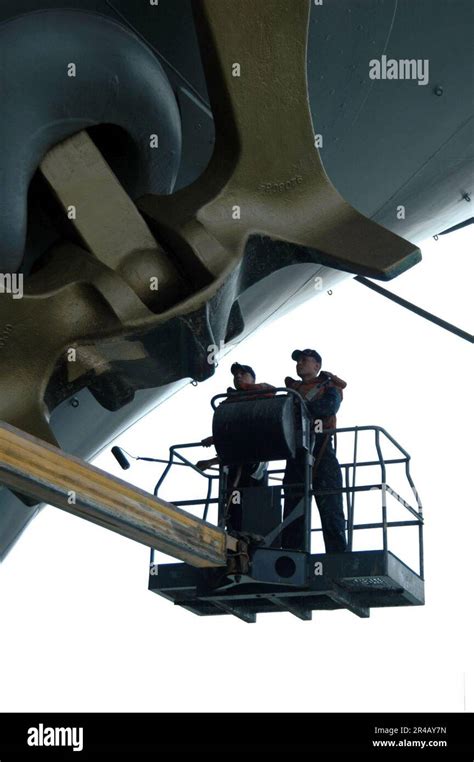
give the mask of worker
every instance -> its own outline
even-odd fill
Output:
[[[230,387],[227,389],[228,397],[223,404],[234,402],[244,402],[257,396],[268,396],[264,394],[252,396],[252,392],[260,392],[267,389],[272,396],[274,387],[266,383],[256,383],[256,373],[250,366],[234,363],[231,367],[231,373],[233,377],[234,388]],[[262,462],[258,463],[250,463],[236,464],[229,466],[228,479],[228,489],[230,493],[240,488],[263,486],[266,482],[266,474],[269,463]],[[240,504],[228,503],[229,515],[227,524],[229,529],[240,530],[241,520]],[[196,467],[203,471],[219,463],[219,458],[215,457],[210,459],[197,462]],[[211,436],[202,440],[201,444],[205,447],[211,446],[214,442],[213,437]]]
[[[285,387],[296,390],[304,398],[313,422],[314,438],[313,456],[314,460],[312,482],[313,490],[342,490],[342,475],[333,444],[333,436],[326,431],[336,428],[336,415],[342,400],[342,390],[347,384],[329,372],[321,371],[322,361],[321,356],[314,349],[294,350],[291,357],[296,361],[296,372],[301,380],[295,380],[289,377],[285,378]],[[315,496],[320,516],[326,552],[342,552],[347,550],[342,492]],[[301,549],[305,546],[304,529],[304,516],[293,521],[282,533],[282,544],[283,548]],[[283,484],[304,483],[304,467],[297,459],[287,461]],[[302,489],[289,488],[285,488],[284,520],[302,498]]]

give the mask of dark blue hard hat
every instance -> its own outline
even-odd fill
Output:
[[[317,351],[313,349],[308,349],[300,350],[296,349],[298,350],[294,350],[291,356],[294,361],[298,361],[301,356],[305,356],[314,358],[321,366],[323,360]]]
[[[256,375],[254,371],[251,367],[247,365],[243,365],[236,362],[231,366],[231,371],[232,375],[234,375],[239,371],[241,371],[245,373],[249,373],[254,379],[255,380],[256,379]]]

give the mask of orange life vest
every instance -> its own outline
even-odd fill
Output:
[[[341,396],[341,401],[343,396],[343,389],[347,386],[346,382],[335,375],[326,371],[321,371],[318,376],[311,381],[306,383],[301,380],[296,380],[290,377],[285,377],[285,386],[299,392],[304,399],[311,400],[321,399],[328,388],[333,387],[337,388]],[[332,415],[321,418],[322,422],[323,431],[336,428],[337,426],[337,420],[336,415]]]

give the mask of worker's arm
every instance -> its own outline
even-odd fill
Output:
[[[246,391],[258,391],[267,389],[272,391],[275,387],[267,383],[241,383],[241,389],[239,390]]]
[[[316,419],[321,418],[325,418],[331,416],[336,415],[341,403],[341,395],[339,390],[334,387],[328,387],[320,399],[305,401],[312,417]]]
[[[219,457],[215,457],[211,459],[198,461],[195,466],[202,471],[204,471],[208,468],[219,463]]]
[[[201,441],[201,445],[205,447],[209,447],[213,445],[214,444],[214,440],[213,436],[209,436]]]

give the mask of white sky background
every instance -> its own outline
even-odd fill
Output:
[[[211,433],[210,398],[231,383],[229,368],[234,360],[254,366],[258,379],[280,385],[285,375],[296,375],[290,355],[294,348],[314,347],[322,354],[324,367],[348,381],[338,419],[338,426],[377,424],[386,428],[412,455],[412,474],[424,505],[426,606],[372,610],[370,619],[360,619],[347,611],[313,612],[313,622],[303,622],[287,613],[260,615],[253,626],[229,616],[197,617],[147,590],[149,549],[50,506],[30,526],[0,568],[0,655],[0,711],[453,711],[474,710],[473,624],[473,549],[472,346],[349,279],[337,287],[331,297],[325,292],[278,321],[268,325],[221,361],[214,377],[196,388],[190,385],[119,438],[117,443],[133,454],[164,457],[171,443],[198,440]],[[472,333],[473,227],[422,245],[423,262],[386,287]],[[162,466],[135,462],[127,473],[121,471],[107,448],[94,464],[151,491]],[[165,496],[183,497],[182,472]],[[195,451],[196,458],[212,456],[214,449]],[[356,498],[356,508],[363,512],[363,498]]]

